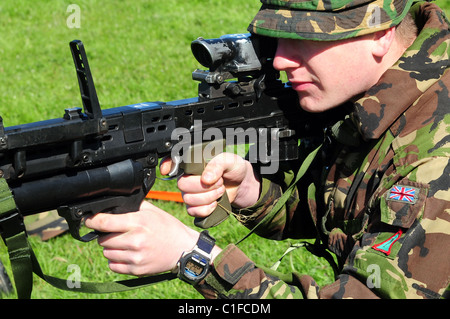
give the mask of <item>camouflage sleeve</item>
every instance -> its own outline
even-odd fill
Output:
[[[300,281],[299,277],[293,275],[289,278],[282,278],[266,273],[263,269],[259,268],[239,249],[234,245],[230,245],[220,253],[214,261],[214,267],[206,277],[195,288],[207,299],[217,298],[256,299],[269,299],[280,298],[285,299],[300,298],[304,298],[304,294],[299,285]]]
[[[339,280],[321,290],[313,278],[308,275],[302,275],[295,273],[286,274],[278,273],[269,269],[263,269],[257,266],[240,250],[234,245],[229,245],[220,255],[216,257],[213,268],[207,276],[195,287],[205,298],[210,299],[224,298],[231,299],[322,299],[341,297],[347,298],[370,299],[378,298],[367,286],[354,277],[346,274],[342,275]],[[341,295],[342,291],[349,293],[349,295]],[[340,286],[345,285],[344,291]]]
[[[261,221],[276,203],[283,192],[283,187],[266,178],[262,178],[261,183],[261,191],[259,199],[253,206],[237,210],[237,209],[234,210],[235,216],[243,225],[250,229],[258,225]],[[266,223],[263,228],[261,224],[256,231],[257,235],[267,238],[281,237],[279,226],[278,227],[274,224],[271,225]],[[286,218],[286,214],[279,214],[276,218],[277,225],[284,224]]]
[[[302,183],[298,183],[291,196],[278,214],[270,221],[262,221],[276,204],[281,196],[292,182],[299,167],[291,167],[288,165],[281,165],[279,171],[275,174],[267,176],[262,176],[261,183],[261,190],[259,200],[253,206],[242,209],[234,209],[234,216],[247,228],[252,229],[258,224],[258,228],[254,231],[259,236],[276,240],[282,240],[288,238],[316,238],[315,227],[312,221],[307,204],[307,191],[300,185],[309,185],[311,177],[306,174],[302,179]]]

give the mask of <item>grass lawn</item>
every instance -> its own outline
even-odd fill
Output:
[[[125,0],[121,1],[77,0],[1,0],[0,5],[0,88],[0,113],[6,126],[61,117],[67,107],[81,107],[78,84],[68,44],[73,38],[84,41],[102,109],[148,101],[168,101],[192,97],[197,94],[197,82],[192,81],[191,74],[194,69],[201,68],[190,52],[190,42],[198,37],[214,38],[224,34],[245,32],[248,24],[261,4],[256,0],[191,0],[187,1]],[[127,277],[112,273],[108,268],[107,261],[96,243],[80,243],[67,234],[44,242],[34,237],[30,240],[45,273],[63,278],[69,277],[68,267],[74,264],[80,267],[83,281],[99,281],[120,280]],[[57,290],[35,276],[32,298],[60,299],[65,298],[202,298],[193,288],[177,279],[147,288],[112,294],[92,295]],[[313,276],[320,285],[333,282],[333,274],[326,261],[311,255],[303,249],[299,249],[283,260],[279,269],[284,272],[295,271]],[[272,265],[290,245],[291,241],[274,242],[252,236],[239,246],[254,262],[267,266]],[[228,219],[224,224],[210,231],[222,247],[239,240],[248,231],[233,219]],[[158,206],[171,213],[188,225],[192,225],[192,219],[188,217],[182,204],[167,202],[157,202]],[[176,191],[176,183],[157,181],[153,189]],[[12,278],[5,246],[1,240],[0,257]],[[440,0],[436,2],[450,11],[450,4],[445,0]],[[15,298],[14,294],[6,297]]]

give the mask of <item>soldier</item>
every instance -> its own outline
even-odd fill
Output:
[[[179,277],[191,283],[207,298],[434,298],[449,297],[450,253],[449,223],[450,219],[449,161],[450,151],[450,92],[450,41],[449,22],[440,8],[432,3],[407,0],[390,0],[290,1],[262,0],[263,5],[249,27],[249,31],[258,35],[279,38],[273,67],[285,72],[299,98],[300,106],[307,111],[318,112],[340,108],[343,115],[328,131],[326,140],[305,175],[291,188],[300,163],[284,167],[274,176],[263,176],[248,162],[229,154],[219,155],[210,162],[201,176],[184,176],[177,181],[190,215],[198,217],[208,216],[217,204],[217,200],[226,190],[234,208],[234,213],[249,229],[258,225],[257,235],[275,239],[315,237],[337,256],[339,264],[337,280],[328,286],[318,287],[311,276],[294,274],[288,281],[257,267],[237,246],[231,245],[221,250],[208,234],[196,232],[149,203],[144,204],[140,212],[134,214],[114,215],[99,214],[87,220],[86,226],[112,233],[99,239],[113,271],[138,275],[157,273],[179,267]],[[169,162],[161,165],[161,172],[168,172]],[[292,192],[285,202],[282,195],[287,189]],[[279,201],[280,210],[272,210]]]

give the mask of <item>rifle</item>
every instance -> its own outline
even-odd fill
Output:
[[[170,175],[175,176],[180,172],[200,174],[205,162],[204,158],[193,160],[188,158],[193,154],[194,158],[211,148],[212,131],[216,142],[214,149],[232,144],[253,142],[259,150],[253,153],[252,161],[266,167],[278,162],[298,159],[298,139],[322,132],[324,123],[322,115],[305,113],[299,109],[296,93],[287,85],[279,80],[279,74],[272,65],[276,42],[248,34],[224,35],[217,39],[198,39],[192,42],[191,49],[194,57],[209,70],[195,70],[192,74],[194,80],[199,81],[197,97],[168,102],[146,102],[101,110],[83,43],[78,40],[70,41],[70,45],[79,84],[83,108],[67,108],[61,118],[9,127],[5,127],[0,117],[0,177],[5,178],[14,198],[18,210],[9,216],[1,215],[0,230],[3,236],[13,232],[12,228],[23,228],[22,217],[54,209],[67,220],[70,232],[75,239],[89,241],[97,237],[96,233],[79,235],[83,217],[100,212],[119,213],[136,211],[154,183],[159,159],[168,156],[172,157],[174,165]],[[216,225],[228,215],[229,210],[216,219],[195,220],[198,226],[206,228]]]

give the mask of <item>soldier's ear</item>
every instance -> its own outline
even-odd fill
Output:
[[[391,27],[391,28],[373,33],[373,43],[372,52],[373,56],[377,59],[381,59],[387,54],[388,54],[394,43],[395,37],[395,27]]]

